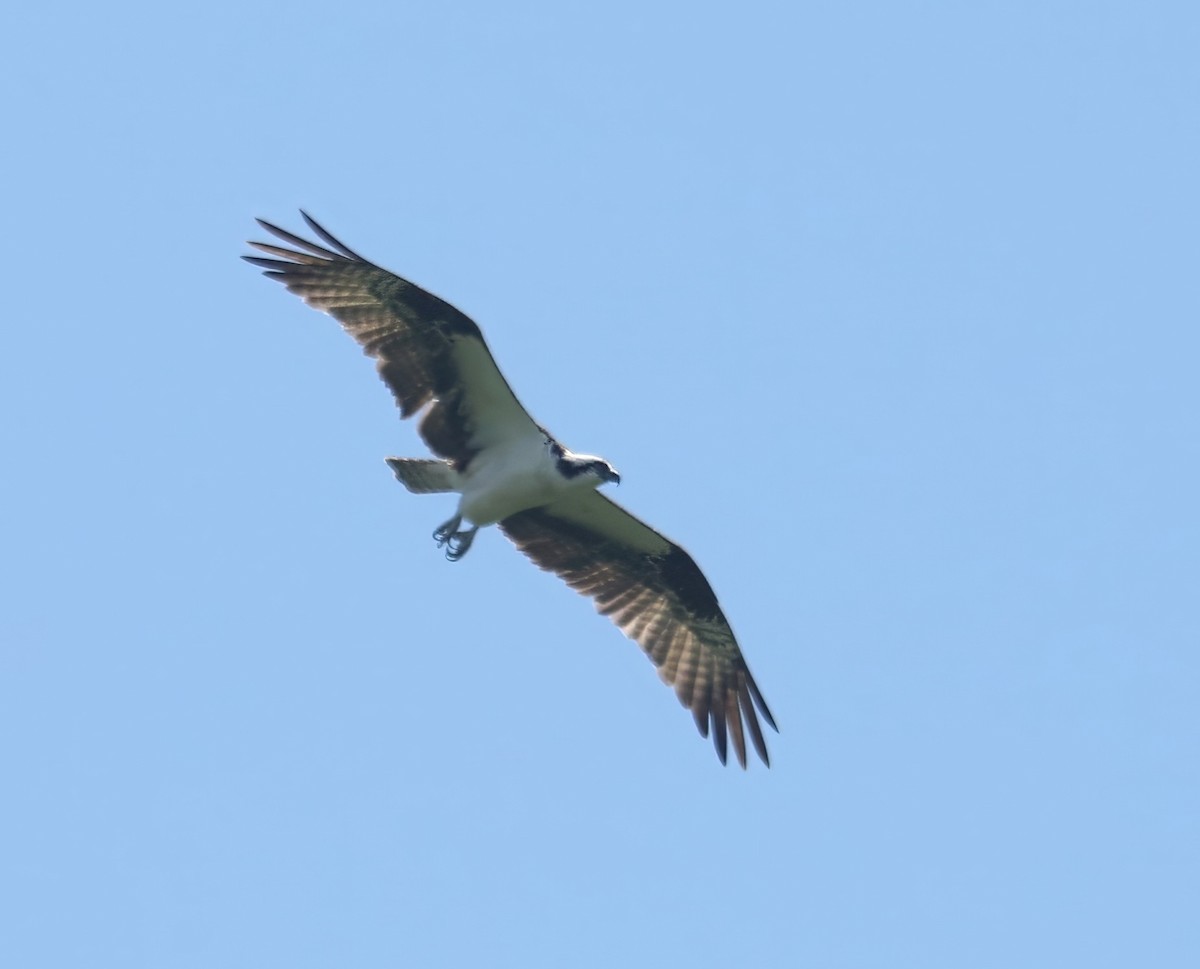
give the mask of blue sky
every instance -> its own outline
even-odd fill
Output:
[[[6,323],[0,374],[2,479],[0,653],[0,964],[40,967],[595,966],[1047,967],[1192,966],[1200,941],[1199,379],[1200,13],[1182,2],[680,4],[311,4],[31,5],[7,15],[3,72]],[[640,652],[579,598],[488,532],[460,564],[444,562],[429,536],[453,502],[405,493],[381,459],[424,451],[364,358],[336,326],[238,261],[258,215],[297,229],[302,205],[361,253],[445,296],[478,321],[523,403],[569,446],[607,456],[624,475],[617,499],[689,548],[713,582],[779,724],[771,770],[723,768]]]

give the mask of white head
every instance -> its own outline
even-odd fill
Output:
[[[620,483],[620,475],[605,459],[593,455],[577,454],[564,448],[552,440],[549,444],[550,453],[554,460],[557,471],[569,481],[577,481],[595,487],[608,482]]]

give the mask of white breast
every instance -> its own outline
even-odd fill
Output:
[[[472,461],[462,480],[462,497],[458,512],[475,525],[489,525],[523,510],[549,503],[571,487],[557,470],[541,435],[534,439],[523,439],[503,445],[484,449]]]

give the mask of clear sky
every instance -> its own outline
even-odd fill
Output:
[[[180,7],[119,2],[25,5],[5,15],[2,73],[5,319],[0,371],[0,771],[0,965],[25,968],[447,967],[1194,967],[1200,947],[1200,123],[1200,11],[1181,2],[776,3],[213,3]],[[771,769],[723,767],[639,650],[573,592],[531,566],[493,529],[451,565],[429,537],[454,500],[408,495],[382,458],[426,453],[357,348],[335,325],[239,261],[258,215],[297,229],[302,205],[361,253],[443,295],[478,321],[522,402],[570,447],[607,456],[624,476],[614,497],[689,549],[712,580],[780,726]]]

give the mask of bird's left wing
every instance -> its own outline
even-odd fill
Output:
[[[573,588],[594,600],[597,608],[644,649],[666,683],[673,686],[681,703],[691,710],[700,733],[707,737],[711,730],[716,751],[723,764],[726,760],[727,740],[731,740],[740,765],[747,765],[743,723],[761,760],[770,765],[759,717],[776,730],[775,722],[749,670],[711,586],[688,553],[599,492],[590,490],[574,493],[553,504],[520,512],[498,523],[509,539],[541,568],[556,573]]]

